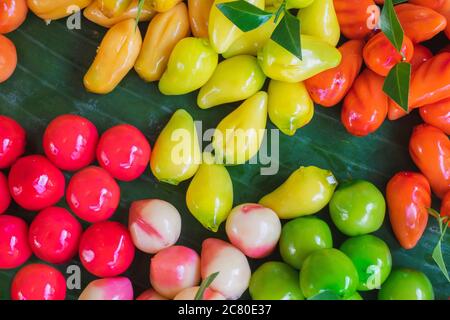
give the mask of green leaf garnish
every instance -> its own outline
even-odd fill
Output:
[[[326,290],[307,299],[310,300],[342,300],[342,298],[334,292],[329,290]]]
[[[442,249],[442,243],[449,225],[449,222],[446,217],[441,217],[439,213],[432,209],[428,209],[430,214],[437,219],[439,227],[440,232],[440,236],[437,244],[432,253],[432,257],[435,262],[441,271],[444,275],[448,282],[450,282],[450,278],[447,269],[443,256]]]
[[[396,49],[400,52],[402,47],[404,36],[404,32],[396,13],[394,9],[393,0],[385,0],[385,2],[381,14],[380,21],[380,25],[381,29],[386,36]]]
[[[383,91],[403,109],[407,112],[409,112],[409,93],[410,89],[411,69],[411,64],[406,62],[401,62],[394,66],[389,73],[384,82]]]
[[[211,284],[219,274],[219,272],[215,272],[207,277],[202,283],[194,299],[195,300],[203,300],[203,297],[206,290]]]
[[[300,35],[300,20],[296,17],[293,16],[290,12],[286,10],[285,14],[278,25],[275,29],[271,37],[271,39],[288,51],[294,55],[299,59],[302,60],[301,42]]]
[[[273,14],[265,11],[243,0],[239,0],[231,2],[224,3],[220,3],[216,5],[219,10],[232,22],[241,30],[244,32],[247,32],[255,29],[259,27],[265,23],[271,18]]]
[[[146,0],[139,0],[138,5],[138,7],[136,19],[136,24],[135,28],[139,27],[138,26],[138,25],[142,12],[145,1]]]

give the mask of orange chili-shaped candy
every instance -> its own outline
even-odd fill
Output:
[[[342,34],[349,39],[363,39],[371,33],[376,27],[379,13],[379,10],[376,6],[374,0],[334,0],[334,6],[338,19]]]
[[[382,76],[387,76],[390,70],[403,59],[402,56],[392,44],[384,33],[380,32],[375,36],[371,38],[365,46],[363,52],[364,60],[367,66],[373,71]],[[414,47],[410,39],[405,35],[401,51],[407,62],[409,62],[413,56],[414,52]]]
[[[425,231],[428,220],[428,209],[431,205],[431,192],[429,183],[425,177],[421,174],[412,172],[399,172],[388,182],[386,191],[390,222],[394,233],[401,246],[406,249],[413,249]]]
[[[409,151],[413,161],[430,182],[433,191],[439,198],[443,198],[446,193],[450,190],[450,141],[447,135],[441,130],[427,124],[423,124],[416,127],[414,130],[409,143]]]
[[[450,135],[450,98],[443,100],[438,102],[434,104],[428,105],[420,108],[420,114],[423,120],[427,123],[442,130],[445,134]]]
[[[412,71],[414,71],[421,65],[433,57],[433,53],[426,47],[422,45],[418,44],[414,44],[414,54],[410,62],[412,66]]]
[[[378,75],[369,69],[365,69],[358,77],[344,100],[341,116],[341,120],[348,132],[356,136],[365,136],[377,130],[382,124],[386,118],[388,105],[388,98],[382,89],[384,81],[384,78]]]
[[[443,199],[441,204],[441,208],[440,213],[442,217],[449,217],[450,219],[450,192],[447,192]]]
[[[360,40],[350,40],[344,44],[339,48],[342,58],[340,65],[334,68],[321,73],[305,81],[306,88],[314,102],[323,106],[328,107],[335,106],[343,99],[350,89],[359,73],[362,65],[362,51],[364,44],[364,42]]]
[[[450,10],[450,0],[410,0],[407,2],[414,4],[424,6],[432,9],[438,12],[441,12],[446,10]]]
[[[190,23],[192,32],[195,37],[204,38],[208,38],[208,22],[212,5],[214,4],[214,0],[188,0],[188,4]]]
[[[435,103],[445,99],[450,98],[450,52],[442,52],[420,65],[412,74],[411,79],[409,101],[409,109],[411,110],[423,106]],[[390,100],[388,118],[391,120],[396,120],[408,114],[403,110],[394,102]]]
[[[413,43],[419,43],[431,39],[436,35],[445,29],[447,25],[447,21],[445,17],[437,12],[427,7],[406,3],[395,6],[395,10],[406,36],[410,38]]]

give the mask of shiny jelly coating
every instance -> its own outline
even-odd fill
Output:
[[[25,221],[17,217],[9,215],[0,215],[0,269],[6,269],[17,268],[28,260],[32,253],[28,243],[28,227]]]
[[[66,200],[72,212],[82,219],[92,223],[103,221],[108,219],[115,213],[120,201],[120,189],[117,183],[109,173],[100,167],[90,166],[76,173],[71,179],[68,186],[66,194]]]
[[[127,124],[123,124],[112,127],[102,134],[97,149],[97,159],[100,165],[110,173],[115,178],[122,181],[131,181],[137,179],[146,169],[150,159],[151,149],[150,145],[146,138],[140,130],[133,126]]]
[[[98,133],[94,124],[87,119],[77,115],[68,114],[59,116],[50,122],[45,131],[43,138],[43,145],[44,151],[49,160],[55,164],[59,169],[70,171],[75,171],[84,168],[93,162],[95,158],[95,152],[98,141]]]
[[[82,226],[74,216],[70,212],[63,208],[57,207],[49,207],[37,214],[30,226],[28,238],[30,246],[34,254],[40,259],[49,263],[58,264],[67,262],[75,256],[78,250],[79,241],[82,233]]]
[[[11,196],[18,205],[27,210],[34,211],[38,211],[55,204],[64,196],[65,184],[65,178],[61,171],[46,158],[40,155],[32,155],[23,157],[16,161],[9,172],[8,180]]]
[[[79,253],[80,260],[87,271],[99,277],[112,277],[117,276],[125,272],[129,267],[134,259],[135,249],[127,228],[123,225],[117,222],[109,221],[95,223],[85,231],[80,240]]]
[[[46,264],[34,263],[36,264],[30,264],[19,270],[13,279],[11,286],[11,300],[64,300],[66,295],[66,280],[60,271]]]
[[[0,115],[0,169],[8,168],[24,153],[26,144],[26,133],[24,129],[14,120],[6,116]]]
[[[5,175],[1,172],[0,173],[0,214],[3,214],[8,208],[11,202],[11,198],[8,185],[7,179]]]

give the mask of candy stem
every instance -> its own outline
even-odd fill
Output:
[[[194,300],[203,300],[203,297],[206,290],[211,284],[215,279],[218,276],[219,272],[215,272],[207,277],[202,283],[196,295]]]

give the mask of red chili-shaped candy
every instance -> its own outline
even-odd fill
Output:
[[[11,198],[6,177],[1,171],[0,174],[0,214],[4,213],[8,208],[10,204],[11,200]]]

